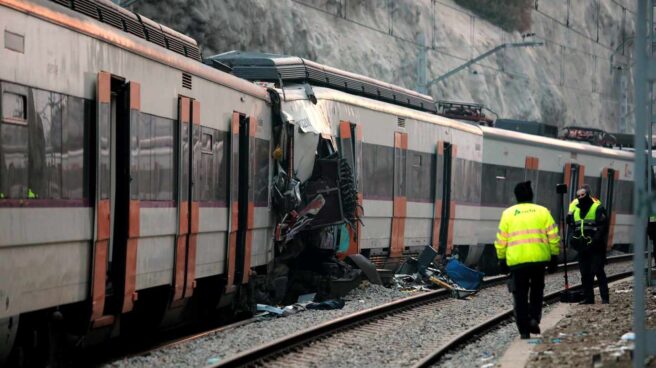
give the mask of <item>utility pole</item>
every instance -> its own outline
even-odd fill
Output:
[[[647,223],[647,218],[652,212],[653,196],[649,196],[646,187],[647,182],[646,178],[647,170],[652,171],[652,167],[647,167],[646,142],[646,122],[652,123],[652,117],[648,115],[648,92],[656,79],[656,66],[651,53],[647,54],[647,23],[653,29],[652,0],[637,0],[638,5],[636,13],[636,36],[634,56],[636,63],[634,78],[635,98],[635,134],[634,138],[635,156],[633,202],[634,220],[634,275],[633,330],[635,334],[635,348],[633,358],[633,367],[637,368],[645,366],[645,358],[649,355],[656,354],[656,331],[648,329],[645,322],[645,254],[646,236],[645,227]],[[647,19],[647,11],[651,17]]]
[[[425,44],[425,36],[423,32],[418,34],[416,42],[419,46],[419,50],[417,58],[417,71],[416,69],[417,80],[416,91],[423,94],[428,94],[427,81],[427,48]]]

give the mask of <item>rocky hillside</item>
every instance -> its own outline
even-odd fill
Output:
[[[424,69],[428,81],[502,43],[523,41],[519,29],[532,35],[525,40],[544,41],[544,46],[506,49],[441,82],[432,84],[428,92],[436,98],[483,103],[502,117],[542,121],[549,124],[595,126],[611,131],[632,131],[632,87],[630,72],[620,64],[629,62],[628,53],[631,43],[622,44],[633,34],[634,2],[629,0],[503,0],[528,6],[519,19],[519,26],[503,24],[487,8],[484,0],[138,0],[132,9],[197,39],[202,46],[204,56],[232,50],[262,51],[296,55],[413,89],[421,90]],[[426,52],[426,68],[420,63],[422,52]],[[621,121],[628,111],[629,121]]]

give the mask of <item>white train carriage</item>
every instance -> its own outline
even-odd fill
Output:
[[[10,337],[0,343],[6,349],[19,323],[18,316],[73,304],[83,312],[73,314],[94,328],[116,325],[118,317],[164,294],[161,310],[184,305],[201,282],[219,295],[249,281],[250,269],[268,265],[273,260],[272,223],[269,206],[271,111],[267,90],[200,63],[196,41],[105,1],[25,1],[1,0],[0,5],[0,86],[2,95],[0,131],[0,319],[1,333]]]
[[[520,133],[512,131],[486,127],[481,127],[483,134],[483,162],[480,222],[478,226],[479,246],[475,255],[470,255],[471,260],[488,261],[493,252],[492,245],[496,236],[498,221],[503,210],[513,202],[513,188],[516,183],[523,180],[532,180],[535,197],[535,202],[548,207],[556,220],[559,216],[562,198],[554,192],[556,184],[563,183],[568,184],[569,192],[566,198],[568,202],[572,200],[577,189],[584,184],[590,185],[594,196],[598,197],[609,213],[611,224],[608,242],[608,250],[613,246],[627,251],[633,225],[632,214],[633,166],[634,154],[629,152]]]

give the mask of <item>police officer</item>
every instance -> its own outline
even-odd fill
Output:
[[[647,233],[648,237],[652,242],[652,254],[654,262],[655,265],[656,263],[656,214],[652,214],[649,218],[648,220]],[[654,288],[653,289],[656,296],[656,287]]]
[[[540,334],[539,324],[541,319],[545,274],[545,267],[548,266],[550,273],[555,272],[560,246],[560,238],[558,234],[558,229],[548,209],[542,206],[533,204],[533,194],[530,181],[517,184],[514,190],[517,204],[506,209],[502,214],[495,244],[499,265],[503,273],[510,272],[511,276],[508,285],[510,291],[513,295],[515,318],[521,338],[526,339],[530,337],[530,333]]]
[[[590,186],[591,185],[585,184],[578,190],[585,190],[595,203],[596,202],[601,203],[599,199],[595,198],[592,194]],[[573,213],[576,208],[578,204],[578,198],[574,198],[570,204],[569,207],[568,214],[573,214]]]
[[[593,280],[597,276],[602,303],[609,304],[608,284],[604,268],[606,257],[607,214],[604,208],[598,201],[594,201],[585,189],[579,189],[577,193],[578,203],[572,214],[568,216],[568,222],[571,227],[571,235],[570,244],[578,253],[581,280],[584,292],[584,299],[580,304],[594,304]]]

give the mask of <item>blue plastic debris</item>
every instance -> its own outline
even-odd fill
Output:
[[[456,259],[452,259],[447,263],[446,270],[447,276],[454,282],[463,288],[469,290],[475,290],[479,289],[485,273],[470,269]]]
[[[262,304],[257,304],[256,308],[258,312],[259,311],[269,312],[269,313],[280,316],[283,315],[284,311],[282,308],[279,308],[268,305]]]

